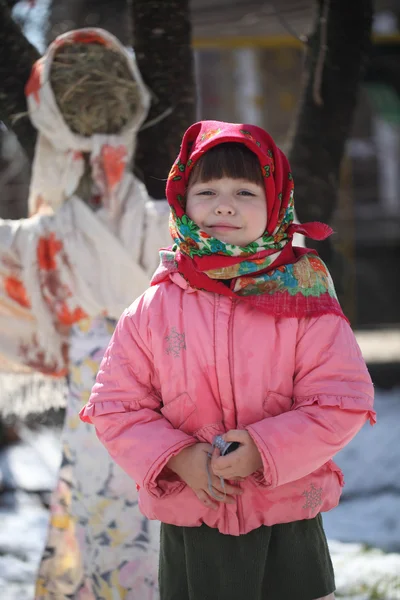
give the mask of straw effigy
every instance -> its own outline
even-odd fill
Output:
[[[54,57],[50,72],[50,81],[55,98],[66,123],[73,132],[85,136],[90,136],[94,134],[116,134],[132,119],[136,112],[139,100],[139,89],[128,66],[126,58],[116,50],[97,43],[71,43],[63,46],[57,51]]]
[[[66,123],[73,132],[86,137],[96,134],[117,134],[136,115],[140,99],[140,92],[124,55],[115,50],[96,43],[69,43],[59,48],[55,54],[50,71],[50,81],[55,98]],[[66,381],[43,376],[19,365],[14,365],[0,356],[0,418],[13,422],[17,419],[34,422],[42,422],[46,414],[53,415],[52,411],[65,407]],[[91,169],[86,155],[86,169],[76,193],[85,201],[90,201],[92,186]]]

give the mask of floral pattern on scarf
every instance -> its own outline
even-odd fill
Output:
[[[193,288],[244,299],[265,312],[279,316],[315,316],[319,314],[333,313],[343,316],[330,275],[324,263],[313,250],[292,247],[293,235],[298,232],[315,239],[324,239],[332,233],[332,229],[323,223],[294,224],[294,181],[287,158],[266,132],[259,127],[212,121],[204,121],[192,125],[185,133],[179,155],[170,172],[167,184],[167,198],[171,208],[170,231],[174,244],[171,250],[162,250],[161,255],[162,263],[152,282],[157,283],[174,270],[180,273]],[[245,247],[236,246],[216,239],[204,232],[185,212],[185,196],[190,174],[197,160],[212,147],[229,142],[243,143],[258,157],[264,181],[268,216],[263,235]],[[232,280],[225,286],[220,280]]]

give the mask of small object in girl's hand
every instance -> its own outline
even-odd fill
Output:
[[[212,445],[220,450],[221,456],[225,456],[230,453],[234,451],[240,446],[240,442],[227,442],[222,438],[223,437],[219,435],[215,437]]]

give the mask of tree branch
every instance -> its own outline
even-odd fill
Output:
[[[340,180],[340,169],[357,102],[359,87],[370,52],[370,40],[373,10],[371,0],[334,0],[317,0],[318,11],[313,35],[309,39],[306,73],[297,121],[289,155],[295,183],[296,213],[301,222],[316,220],[331,223],[338,197]],[[351,303],[346,294],[351,276],[350,267],[330,239],[323,242],[309,242],[310,246],[315,247],[330,268],[339,296],[347,311]]]
[[[373,10],[371,0],[337,0],[329,3],[329,13],[325,15],[326,0],[318,0],[319,12],[314,33],[310,39],[307,75],[299,110],[295,133],[289,154],[296,187],[296,209],[299,219],[303,222],[310,220],[330,221],[336,204],[339,185],[339,173],[345,145],[350,129],[357,101],[359,86],[370,49],[370,36]],[[326,46],[323,53],[323,68],[319,76],[316,69],[321,67],[321,43],[325,46],[324,31],[326,31]],[[315,101],[315,76],[319,85],[318,95],[321,99],[321,103]],[[327,15],[327,23],[323,20]]]
[[[152,103],[148,120],[152,121],[161,115],[166,115],[152,126],[145,129],[139,134],[136,164],[138,174],[144,181],[151,197],[159,199],[165,197],[165,181],[170,168],[178,153],[182,136],[187,127],[195,121],[195,89],[193,69],[193,59],[191,45],[191,26],[189,12],[189,0],[134,0],[132,7],[132,14],[134,26],[134,46],[140,70],[145,81],[152,93]]]

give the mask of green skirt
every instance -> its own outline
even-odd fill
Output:
[[[326,596],[335,590],[333,569],[321,516],[313,519],[262,527],[240,536],[224,535],[205,525],[198,527],[181,527],[161,523],[161,537],[159,579],[161,600],[312,600]]]

